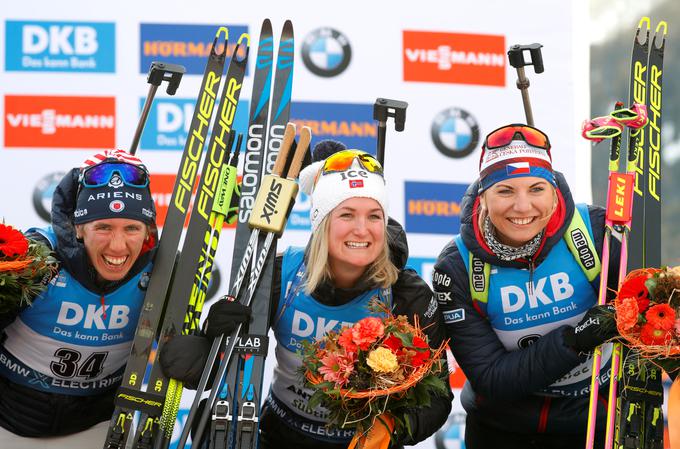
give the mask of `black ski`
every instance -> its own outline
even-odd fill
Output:
[[[175,272],[158,340],[158,353],[168,340],[179,334],[192,334],[200,331],[199,321],[212,271],[213,263],[219,240],[221,229],[226,217],[236,179],[237,148],[231,162],[227,164],[235,133],[232,129],[247,63],[248,46],[248,35],[242,35],[237,43],[221,90],[218,113],[212,128],[200,179],[182,249]],[[157,428],[157,416],[142,416],[136,448],[147,448],[152,440],[155,448],[163,448],[169,445],[182,394],[182,383],[175,380],[166,378],[159,364],[153,364],[148,384],[152,386],[155,392],[165,398],[161,419]],[[246,45],[245,58],[238,60],[238,51]],[[197,158],[196,170],[200,165],[200,158]]]
[[[254,336],[251,341],[257,343],[260,350],[242,354],[238,358],[238,391],[234,395],[236,403],[235,411],[235,441],[229,447],[233,449],[255,449],[259,424],[260,409],[262,402],[262,385],[267,346],[267,337],[269,326],[269,314],[276,245],[274,241],[268,255],[253,299],[252,308],[253,318],[248,328],[250,335]],[[270,115],[271,120],[267,138],[267,150],[265,174],[273,173],[272,163],[281,147],[287,122],[289,118],[293,75],[294,49],[294,38],[292,22],[288,20],[284,24],[279,44]]]
[[[155,396],[142,391],[142,385],[159,324],[165,306],[167,294],[172,277],[178,248],[192,190],[196,180],[196,169],[190,170],[185,169],[194,166],[202,151],[213,111],[214,101],[222,74],[226,56],[226,28],[219,28],[213,42],[201,85],[188,136],[182,156],[156,255],[152,273],[121,386],[116,395],[116,405],[104,445],[104,449],[122,449],[126,444],[135,411],[142,411],[160,416],[162,401]],[[214,51],[221,33],[225,33],[224,51],[219,54]]]

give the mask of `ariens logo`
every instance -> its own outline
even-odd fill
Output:
[[[5,95],[5,147],[17,147],[111,148],[115,146],[115,97],[29,96]]]
[[[115,23],[79,22],[15,21],[9,20],[6,22],[5,37],[6,70],[11,71],[85,72],[115,72]]]
[[[505,79],[506,49],[504,36],[491,35],[413,31],[404,30],[403,35],[403,65],[404,81],[421,81],[496,86],[505,86]]]
[[[216,30],[222,25],[153,24],[144,23],[140,25],[140,73],[146,74],[151,62],[161,58],[165,62],[180,64],[186,67],[186,74],[203,74],[205,66],[205,61],[210,53]],[[248,25],[225,25],[229,31],[229,41],[225,66],[228,66],[238,39],[242,33],[248,33]],[[222,52],[223,46],[218,43],[216,50],[218,54]],[[245,47],[242,47],[240,58],[245,57]]]
[[[433,120],[431,127],[431,137],[435,146],[440,153],[452,158],[461,158],[467,156],[475,150],[479,141],[479,127],[476,120],[471,114],[464,110],[456,107],[452,107],[439,112]]]
[[[308,70],[321,77],[331,77],[336,76],[343,72],[348,66],[351,60],[351,47],[346,36],[337,30],[329,27],[324,27],[313,30],[304,39],[301,51],[304,63]]]
[[[460,202],[467,188],[464,184],[418,182],[406,181],[404,190],[405,198],[405,228],[407,232],[434,234],[445,234],[452,235],[459,232],[460,222]]]

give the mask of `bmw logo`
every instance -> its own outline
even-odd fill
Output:
[[[123,211],[125,207],[125,203],[123,201],[119,200],[113,200],[109,205],[110,210],[115,213],[118,213]]]
[[[436,148],[443,154],[448,157],[459,158],[465,157],[474,151],[479,141],[479,127],[476,120],[473,116],[463,109],[452,107],[441,112],[434,118],[431,129],[431,137]]]
[[[351,47],[346,36],[333,28],[323,27],[315,30],[308,34],[303,41],[302,52],[303,61],[306,67],[313,73],[321,77],[331,77],[336,76],[343,72],[349,65],[351,58]]]
[[[47,222],[51,222],[51,205],[52,199],[55,189],[65,174],[64,172],[54,172],[44,176],[40,179],[38,181],[33,191],[32,200],[34,208],[39,217]]]

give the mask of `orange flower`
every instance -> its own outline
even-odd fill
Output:
[[[366,317],[356,323],[355,324],[352,329],[352,337],[353,343],[357,345],[362,350],[368,350],[375,341],[384,334],[384,326],[380,318],[374,317]]]
[[[643,312],[648,308],[650,301],[648,288],[645,285],[645,281],[653,275],[643,272],[641,272],[626,280],[621,286],[618,293],[618,298],[625,298],[632,297],[636,298],[638,305],[638,309],[641,314]]]
[[[628,297],[620,301],[616,309],[616,319],[619,324],[621,329],[626,330],[632,329],[637,324],[639,312],[638,309],[638,303],[635,297]]]
[[[675,313],[669,304],[658,304],[648,309],[645,315],[648,324],[653,326],[655,329],[668,330],[672,329],[675,321]]]
[[[640,339],[644,344],[649,345],[665,345],[666,341],[670,341],[672,337],[670,331],[656,328],[648,322],[642,327],[640,335]]]
[[[27,240],[21,232],[9,226],[0,223],[0,256],[11,257],[19,256],[20,257],[24,256],[28,251],[29,247]]]

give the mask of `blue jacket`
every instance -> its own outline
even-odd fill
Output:
[[[584,391],[575,397],[545,395],[549,388],[587,358],[565,345],[563,335],[568,325],[562,325],[532,339],[532,343],[516,349],[506,348],[489,321],[473,304],[470,293],[468,271],[457,246],[453,240],[442,251],[436,263],[433,275],[433,287],[447,321],[446,326],[453,354],[468,379],[460,398],[467,412],[492,427],[515,433],[579,434],[585,431],[587,420],[588,392]],[[478,200],[478,184],[473,182],[462,200],[461,236],[465,247],[483,261],[494,267],[532,269],[526,260],[502,261],[492,253],[481,240],[481,233],[476,223]],[[557,172],[559,206],[547,227],[544,240],[533,261],[534,268],[541,267],[543,273],[550,274],[550,266],[541,266],[563,238],[564,233],[574,213],[574,203],[564,177]],[[601,251],[604,232],[604,209],[590,205],[588,209],[594,244]],[[613,238],[610,256],[610,285],[614,287],[617,277],[619,245]],[[598,421],[604,425],[605,410],[601,400]],[[600,395],[606,399],[607,387],[600,387]],[[562,267],[556,265],[553,271],[560,271]],[[593,306],[596,298],[592,295]]]

